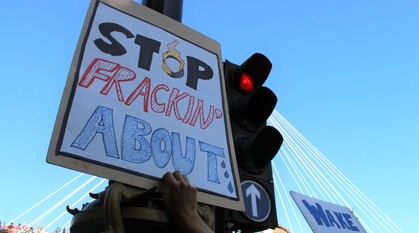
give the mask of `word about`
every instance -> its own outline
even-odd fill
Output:
[[[70,146],[81,150],[85,150],[96,136],[101,134],[106,156],[118,159],[132,163],[144,163],[153,158],[155,165],[159,168],[165,168],[171,159],[173,168],[184,174],[188,174],[193,171],[197,154],[196,143],[195,139],[190,137],[186,136],[184,154],[182,151],[182,146],[180,134],[176,132],[170,132],[163,128],[159,128],[153,131],[151,126],[147,121],[128,115],[126,115],[121,134],[121,156],[119,153],[113,117],[113,109],[101,106],[98,106],[89,119],[80,133]],[[220,183],[217,167],[220,158],[224,160],[220,164],[224,163],[225,154],[222,148],[200,141],[198,143],[200,152],[207,156],[207,169],[208,173],[207,180],[214,183]],[[234,191],[230,182],[229,189],[231,193]],[[149,141],[146,136],[150,137]],[[229,175],[223,174],[227,177]]]

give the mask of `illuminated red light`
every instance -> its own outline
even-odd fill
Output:
[[[247,73],[243,72],[241,76],[240,83],[240,87],[244,90],[248,92],[250,92],[254,90],[254,84],[252,79]]]

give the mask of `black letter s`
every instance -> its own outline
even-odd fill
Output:
[[[99,26],[99,30],[104,37],[108,39],[111,43],[109,44],[102,39],[98,39],[94,40],[94,42],[98,49],[107,54],[109,54],[113,56],[119,56],[123,55],[127,52],[125,48],[114,38],[112,37],[111,33],[114,32],[120,32],[124,34],[128,38],[133,38],[134,36],[132,33],[125,28],[120,25],[113,23],[101,23]]]

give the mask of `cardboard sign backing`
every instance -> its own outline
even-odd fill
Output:
[[[198,188],[198,201],[237,210],[244,210],[232,140],[227,107],[220,46],[217,42],[171,19],[133,1],[125,0],[92,0],[85,21],[71,66],[56,121],[46,162],[143,188],[150,188],[156,185],[165,173],[178,170],[187,175],[192,184]]]

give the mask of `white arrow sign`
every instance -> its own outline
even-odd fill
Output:
[[[246,189],[246,197],[248,197],[250,195],[252,207],[252,214],[254,217],[258,217],[257,200],[256,198],[260,199],[260,193],[256,187],[252,184]]]

